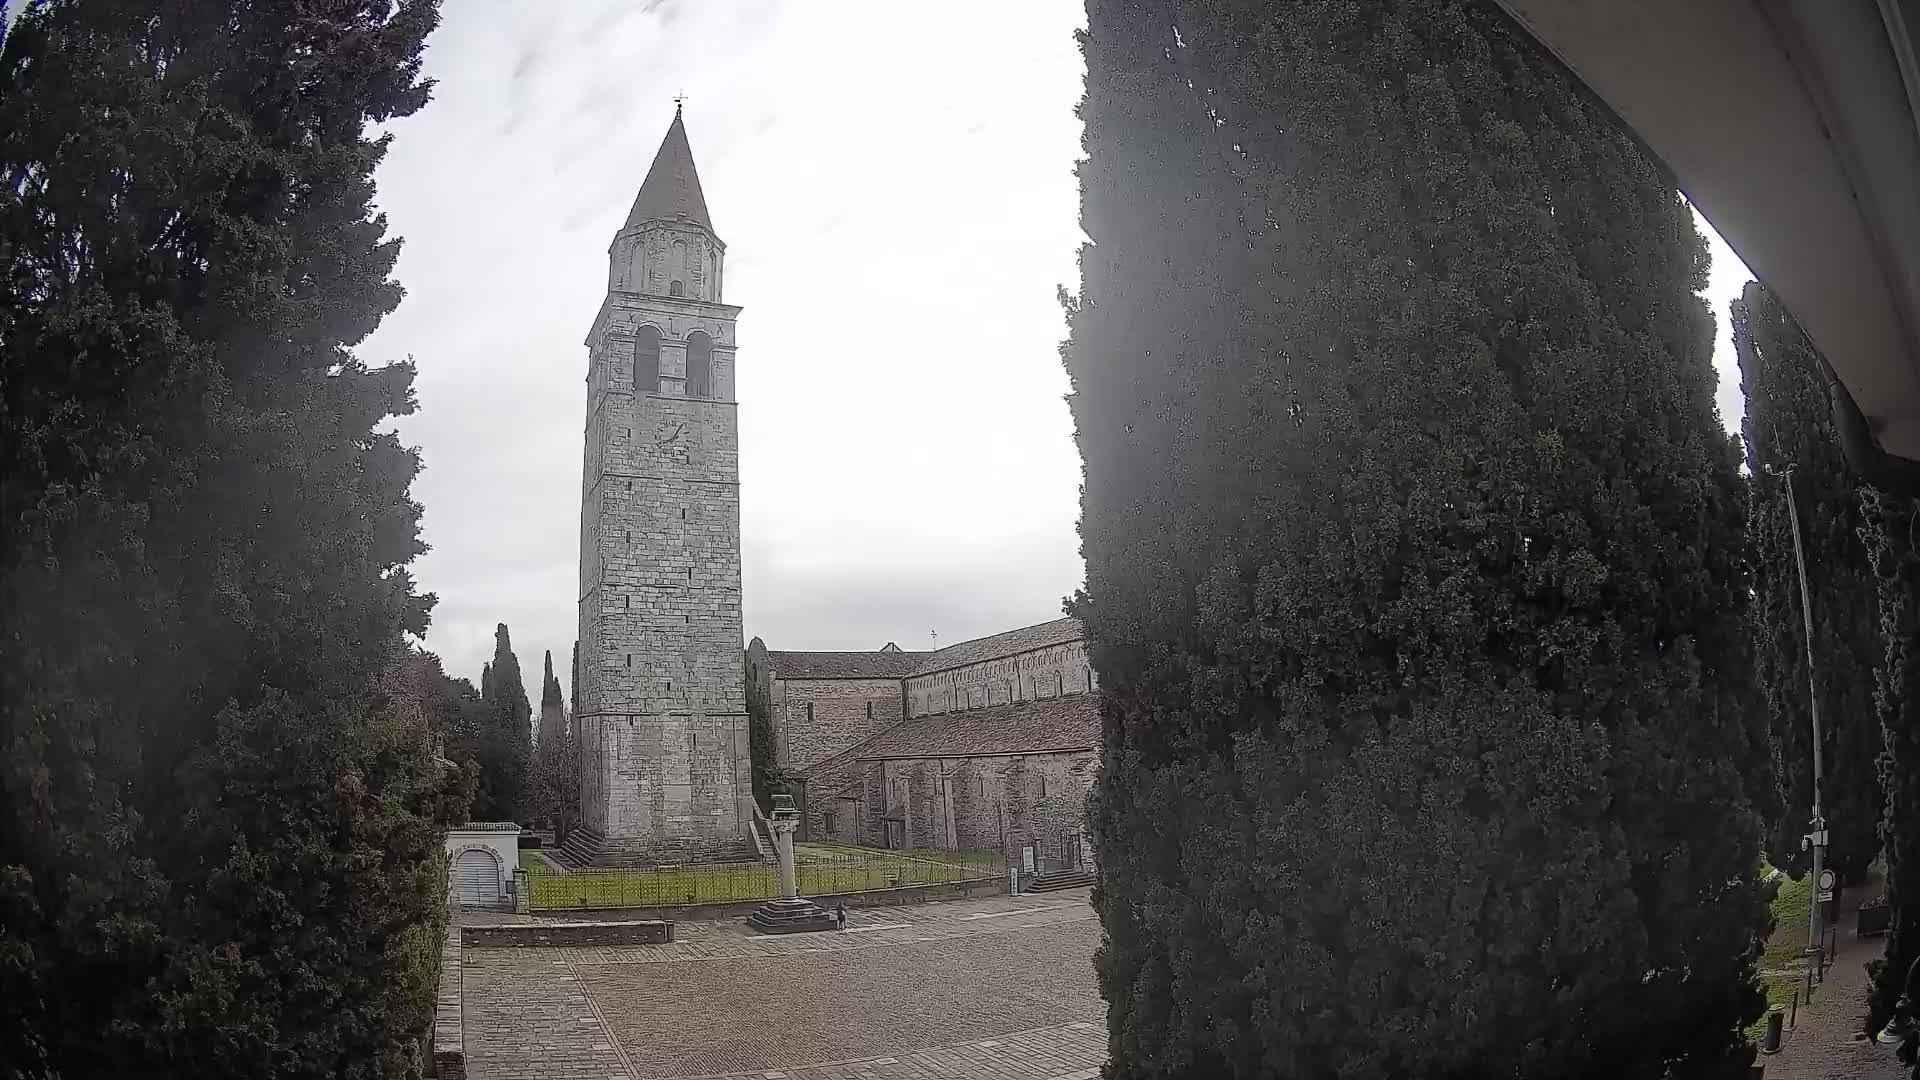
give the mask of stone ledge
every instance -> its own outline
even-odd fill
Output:
[[[433,1074],[437,1080],[466,1080],[463,1021],[461,955],[463,933],[459,926],[449,926],[443,947],[442,964],[438,986],[432,1040]]]
[[[542,921],[536,922],[462,926],[460,930],[461,944],[473,948],[500,948],[558,946],[610,946],[672,943],[675,939],[675,922],[661,920]]]

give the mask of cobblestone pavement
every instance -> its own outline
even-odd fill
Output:
[[[462,960],[468,1075],[475,1080],[635,1080],[692,1076],[806,1080],[958,1080],[963,1077],[1047,1080],[1096,1076],[1105,1051],[1103,1013],[1090,962],[1100,932],[1084,891],[850,912],[847,930],[785,937],[752,936],[736,920],[680,926],[682,940],[671,945],[467,950]]]
[[[1865,1015],[1869,985],[1865,964],[1883,954],[1885,938],[1857,939],[1844,930],[1839,935],[1835,957],[1812,1002],[1799,1005],[1796,1027],[1788,1033],[1780,1054],[1760,1057],[1766,1080],[1907,1080],[1889,1046],[1867,1041],[1856,1041],[1854,1037]]]

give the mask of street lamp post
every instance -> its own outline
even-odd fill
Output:
[[[1803,838],[1803,847],[1811,851],[1810,885],[1809,954],[1816,962],[1822,948],[1821,898],[1819,885],[1828,838],[1822,805],[1823,764],[1822,755],[1822,732],[1815,666],[1814,645],[1809,586],[1793,481],[1794,465],[1790,464],[1783,468],[1767,465],[1766,471],[1783,479],[1799,583],[1807,659],[1812,746],[1812,803],[1811,832]]]

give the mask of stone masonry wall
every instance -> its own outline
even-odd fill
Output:
[[[835,809],[836,832],[852,841],[856,818],[864,817],[871,844],[900,846],[999,851],[1016,861],[1025,845],[1036,845],[1044,858],[1056,858],[1077,843],[1086,858],[1086,798],[1099,766],[1096,752],[1076,752],[951,759],[904,759],[867,763],[866,804],[855,813],[847,800],[838,800]]]
[[[461,942],[466,948],[504,948],[538,946],[616,946],[672,943],[676,937],[676,923],[665,920],[565,921],[544,919],[526,923],[471,925],[460,928]]]
[[[907,716],[918,717],[962,709],[984,707],[1090,691],[1098,688],[1083,641],[1073,641],[957,668],[904,679]]]
[[[732,853],[745,841],[737,807],[743,793],[750,795],[750,778],[746,764],[747,726],[745,716],[701,716],[672,715],[601,718],[605,739],[606,827],[602,830],[612,852],[632,858]]]
[[[904,717],[900,679],[772,680],[772,719],[779,766],[795,770],[805,769],[901,722]]]
[[[619,854],[638,857],[660,849],[723,849],[745,838],[751,799],[741,665],[742,632],[737,419],[733,400],[734,321],[739,309],[708,302],[616,291],[610,293],[587,339],[590,356],[583,479],[579,597],[583,818]],[[696,329],[713,337],[713,401],[685,397],[685,340]],[[634,331],[648,323],[663,334],[658,386],[634,386]]]

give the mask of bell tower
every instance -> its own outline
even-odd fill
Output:
[[[735,324],[740,308],[722,303],[725,248],[709,218],[682,117],[678,109],[630,211],[610,244],[607,294],[589,332],[578,599],[581,839],[567,845],[577,857],[607,865],[729,856],[752,850],[748,729],[744,699],[738,451],[735,388]]]

